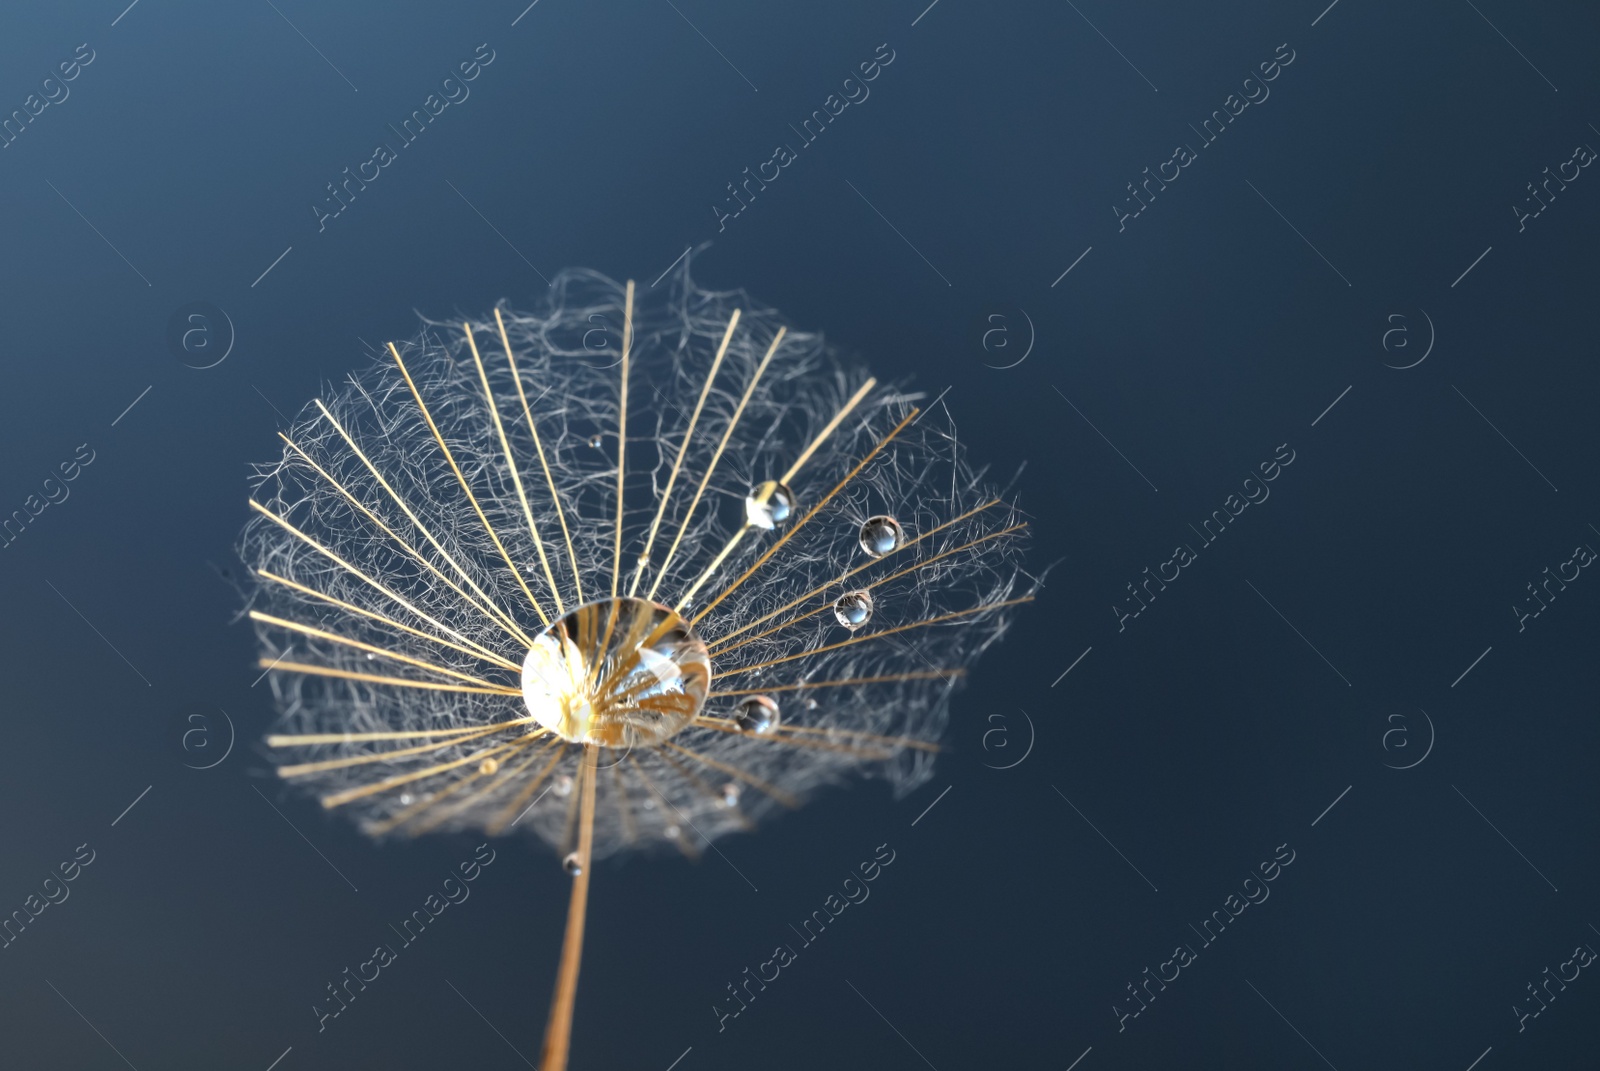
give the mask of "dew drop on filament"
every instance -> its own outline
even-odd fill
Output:
[[[865,553],[872,558],[881,558],[898,549],[904,540],[904,533],[898,521],[890,515],[878,515],[870,518],[862,525],[859,538],[860,545]]]
[[[861,628],[871,619],[874,608],[874,599],[869,591],[862,589],[844,593],[834,603],[834,614],[839,624],[852,631]]]
[[[774,481],[765,481],[751,490],[745,500],[747,522],[750,526],[771,530],[788,520],[793,514],[795,503],[793,492],[785,485]]]
[[[754,735],[766,735],[772,733],[780,722],[780,712],[778,704],[766,695],[753,695],[743,699],[735,709],[734,720],[739,730],[744,733]]]

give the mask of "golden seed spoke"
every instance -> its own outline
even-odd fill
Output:
[[[621,553],[623,534],[624,508],[624,460],[627,435],[629,372],[632,338],[632,324],[635,284],[631,279],[626,282],[625,310],[620,378],[620,392],[617,460],[617,510],[614,545],[614,555],[611,585],[611,599],[616,600],[621,568]]]
[[[463,324],[464,331],[503,452],[513,483],[553,597],[558,615],[565,613],[564,605],[528,502],[519,471],[503,426],[498,408],[481,359],[470,324]]]
[[[402,785],[408,784],[452,770],[468,763],[479,761],[499,752],[509,745],[498,745],[475,752],[467,756],[420,770],[394,776],[366,785],[322,797],[320,802],[325,809],[331,809],[367,796],[374,795]]]
[[[680,473],[684,457],[716,375],[723,361],[741,314],[739,309],[734,309],[696,402],[681,442],[665,487],[660,496],[656,513],[652,523],[629,590],[630,597],[636,593],[676,481]]]
[[[734,807],[729,807],[724,803],[722,794],[673,756],[663,751],[657,751],[658,756],[697,789],[707,798],[725,808],[736,821],[741,830],[749,831],[755,826],[743,812]]]
[[[620,762],[611,765],[608,777],[612,792],[618,799],[618,812],[622,821],[624,842],[631,845],[637,841],[637,834],[633,817],[631,801]]]
[[[837,577],[713,640],[707,640],[708,647],[714,649],[729,642],[735,637],[784,613],[831,588],[839,586],[852,577],[897,555],[928,538],[999,503],[1000,499],[993,499],[952,519],[942,523],[901,544],[883,558],[869,560],[844,572]],[[935,558],[918,562],[913,568],[919,568]],[[1025,525],[1018,525],[1005,531],[1012,531]],[[886,581],[878,581],[868,586],[873,587]]]
[[[876,384],[876,379],[870,376],[856,392],[811,442],[785,473],[779,478],[778,482],[786,485],[790,483],[809,459],[826,441]]]
[[[756,788],[781,804],[792,809],[798,807],[798,800],[792,795],[738,768],[703,755],[669,741],[662,741],[661,746],[689,757],[702,764],[725,773],[744,783]]]
[[[265,741],[269,747],[307,746],[375,741],[432,738],[447,736],[462,736],[489,727],[481,725],[447,729],[409,731],[393,731],[350,733],[329,733],[286,735],[276,734],[267,736]],[[504,722],[494,723],[494,728],[510,728],[515,726],[532,724],[534,720],[529,716]]]
[[[504,765],[521,753],[528,750],[535,740],[516,741],[509,751],[497,759],[502,768],[485,772],[482,767],[457,782],[445,791],[435,795],[431,814],[418,813],[409,817],[422,819],[406,831],[409,835],[418,836],[429,832],[467,810],[512,780],[534,761],[540,752],[535,751],[528,755],[515,767]],[[490,784],[450,806],[441,806],[447,793],[451,795],[485,778],[493,778]],[[560,743],[557,738],[545,744],[547,749]]]
[[[320,629],[252,610],[248,616],[252,619],[269,625],[348,647],[381,657],[418,667],[439,674],[486,687],[495,687],[492,683],[479,677],[395,652]]]
[[[707,698],[712,699],[751,695],[809,690],[813,688],[895,682],[923,679],[953,679],[965,674],[965,669],[959,668],[935,669],[927,671],[912,671],[907,673],[857,677],[819,681],[805,681],[789,684],[709,692]]]
[[[868,591],[917,571],[960,552],[1004,536],[1025,527],[1025,522],[984,536],[957,547],[949,549],[926,559],[920,560],[907,567],[865,585],[863,589]],[[826,612],[833,608],[833,603],[827,602],[813,610],[737,642],[718,651],[718,655],[724,655],[745,645]]]
[[[286,435],[280,433],[280,438],[358,511],[417,562],[437,576],[471,606],[483,613],[502,627],[515,627],[515,623],[495,607],[483,605],[469,595],[422,555],[419,550],[406,541],[307,453]]]
[[[982,605],[867,634],[774,659],[721,671],[721,675],[733,675],[788,662],[911,630],[934,625],[990,610],[1003,608],[1033,601],[1033,595],[1016,599]]]
[[[786,328],[779,328],[747,385],[703,476],[666,557],[652,584],[647,597],[654,600],[661,584],[696,511],[706,488],[714,473],[726,447],[750,399],[786,333]]]
[[[446,549],[382,474],[319,397],[315,403],[325,419],[332,425],[351,451],[427,541],[441,557],[482,600],[482,604],[474,603],[497,619],[516,639],[525,644],[531,642],[508,612],[497,604]]]
[[[530,798],[566,754],[566,746],[558,746],[548,762],[487,825],[487,831],[492,835],[498,835],[503,832],[507,824],[513,822],[521,813]]]
[[[478,659],[484,659],[502,667],[520,673],[521,667],[516,663],[480,648],[476,650],[424,632],[381,614],[354,605],[263,569],[257,569],[256,575],[269,581],[288,587],[312,598],[381,623],[407,633]]]
[[[364,572],[277,514],[252,499],[248,502],[251,507],[348,572],[447,635],[475,647],[492,656],[492,652],[480,647],[461,633],[421,610],[403,597]]]
[[[507,551],[483,510],[431,415],[396,346],[390,342],[389,348],[416,402],[438,445],[455,475],[458,483],[511,573],[544,624],[548,625],[550,619],[529,588],[521,573],[511,559]]]
[[[534,441],[536,451],[561,526],[573,573],[573,580],[577,602],[581,604],[583,599],[578,563],[560,495],[557,489],[526,394],[500,310],[496,308],[495,317],[506,356],[529,429]]]
[[[283,779],[380,762],[385,762],[441,750],[478,739],[501,731],[503,727],[497,725],[472,732],[456,738],[405,748],[378,752],[357,756],[277,767],[277,774]]]
[[[937,743],[905,736],[889,736],[842,728],[788,725],[780,724],[772,732],[782,735],[795,734],[819,734],[831,738],[836,736],[906,747],[933,752],[938,752],[943,750]],[[696,721],[714,721],[732,726],[737,725],[733,720],[703,716]]]
[[[644,769],[642,764],[630,757],[628,761],[648,790],[670,807],[670,800],[657,786]],[[669,838],[687,859],[696,860],[700,857],[700,853],[685,836],[680,835],[674,838]],[[656,749],[655,754],[664,760],[670,759],[664,750]]]
[[[839,493],[916,417],[920,410],[914,408],[886,435],[877,442],[843,479],[777,540],[742,574],[690,620],[691,626],[696,624],[737,589],[768,561]],[[851,401],[845,411],[852,408],[874,381],[869,380]]]
[[[895,753],[882,749],[862,749],[834,742],[796,738],[778,734],[747,734],[731,721],[720,718],[703,716],[695,720],[694,725],[729,734],[743,736],[750,739],[788,746],[836,752],[876,761],[892,759]]]
[[[260,668],[403,687],[462,693],[493,694],[521,697],[522,693],[517,689],[446,684],[354,672],[322,666],[269,660],[264,658],[257,661]]]

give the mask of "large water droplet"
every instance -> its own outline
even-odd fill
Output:
[[[721,798],[724,806],[730,808],[737,806],[740,798],[741,786],[736,782],[728,782],[721,787]]]
[[[744,698],[735,709],[734,720],[738,728],[745,733],[757,735],[764,735],[772,733],[780,722],[780,712],[778,704],[766,695],[755,695]]]
[[[582,866],[579,854],[575,851],[568,854],[563,860],[563,867],[568,875],[575,877],[582,873]]]
[[[745,499],[747,522],[751,526],[770,530],[787,521],[794,511],[795,501],[793,493],[786,485],[772,481],[766,481],[754,487]]]
[[[499,762],[493,758],[485,758],[479,765],[479,771],[483,776],[492,775],[498,771],[499,767]]]
[[[570,775],[562,774],[555,778],[550,789],[559,797],[565,797],[570,795],[573,789],[573,779]]]
[[[834,602],[834,614],[840,624],[853,631],[865,625],[872,617],[875,602],[869,591],[862,589],[844,593]]]
[[[861,547],[870,557],[881,558],[897,549],[904,541],[904,533],[899,523],[894,517],[887,515],[878,515],[870,518],[862,525],[859,539]]]

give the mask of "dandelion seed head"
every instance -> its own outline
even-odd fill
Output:
[[[884,777],[901,793],[927,779],[957,681],[1033,590],[1021,568],[1022,520],[970,464],[943,407],[917,412],[919,397],[880,385],[841,360],[819,334],[797,331],[743,293],[701,290],[683,270],[640,294],[590,271],[564,271],[536,312],[507,309],[464,323],[433,322],[303,410],[285,435],[282,457],[259,468],[241,553],[260,581],[250,603],[281,715],[279,772],[379,836],[455,830],[527,830],[563,853],[573,846],[578,784],[594,778],[593,856],[665,845],[689,852],[856,773]]]

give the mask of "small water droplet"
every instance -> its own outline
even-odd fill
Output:
[[[563,860],[563,867],[568,875],[575,877],[582,873],[583,868],[578,853],[575,851],[568,854]]]
[[[842,594],[834,603],[834,614],[839,623],[852,631],[860,628],[870,620],[874,609],[874,601],[870,591],[860,589]]]
[[[603,437],[598,434],[594,434],[588,440],[588,444],[591,448],[598,449],[602,447],[603,443]]]
[[[681,831],[676,824],[670,824],[664,828],[663,832],[667,838],[675,840],[681,835]]]
[[[402,793],[398,798],[398,802],[403,806],[409,806],[413,801],[413,796],[409,793]]]
[[[897,549],[904,541],[904,533],[899,523],[894,517],[887,515],[878,515],[870,518],[861,526],[859,541],[862,548],[871,558],[881,558]]]
[[[570,775],[562,774],[555,778],[552,784],[551,791],[560,797],[565,797],[570,795],[573,789],[573,779]]]
[[[817,709],[819,705],[817,700],[813,698],[807,698],[804,702],[805,709],[808,711],[813,711]]]
[[[751,490],[745,501],[747,523],[752,526],[770,530],[783,523],[792,515],[795,505],[794,493],[785,485],[774,481],[765,481]]]
[[[721,787],[721,797],[723,806],[730,808],[737,806],[740,798],[740,785],[735,782],[728,782]]]
[[[499,768],[499,762],[493,758],[487,758],[482,761],[479,766],[479,772],[483,775],[491,775],[497,772]]]
[[[755,735],[767,735],[775,730],[780,720],[780,712],[778,704],[766,695],[755,695],[744,698],[735,708],[734,719],[737,726],[742,732]]]
[[[655,810],[657,806],[655,799],[652,797],[646,797],[643,801],[641,806],[644,810],[651,811]]]

